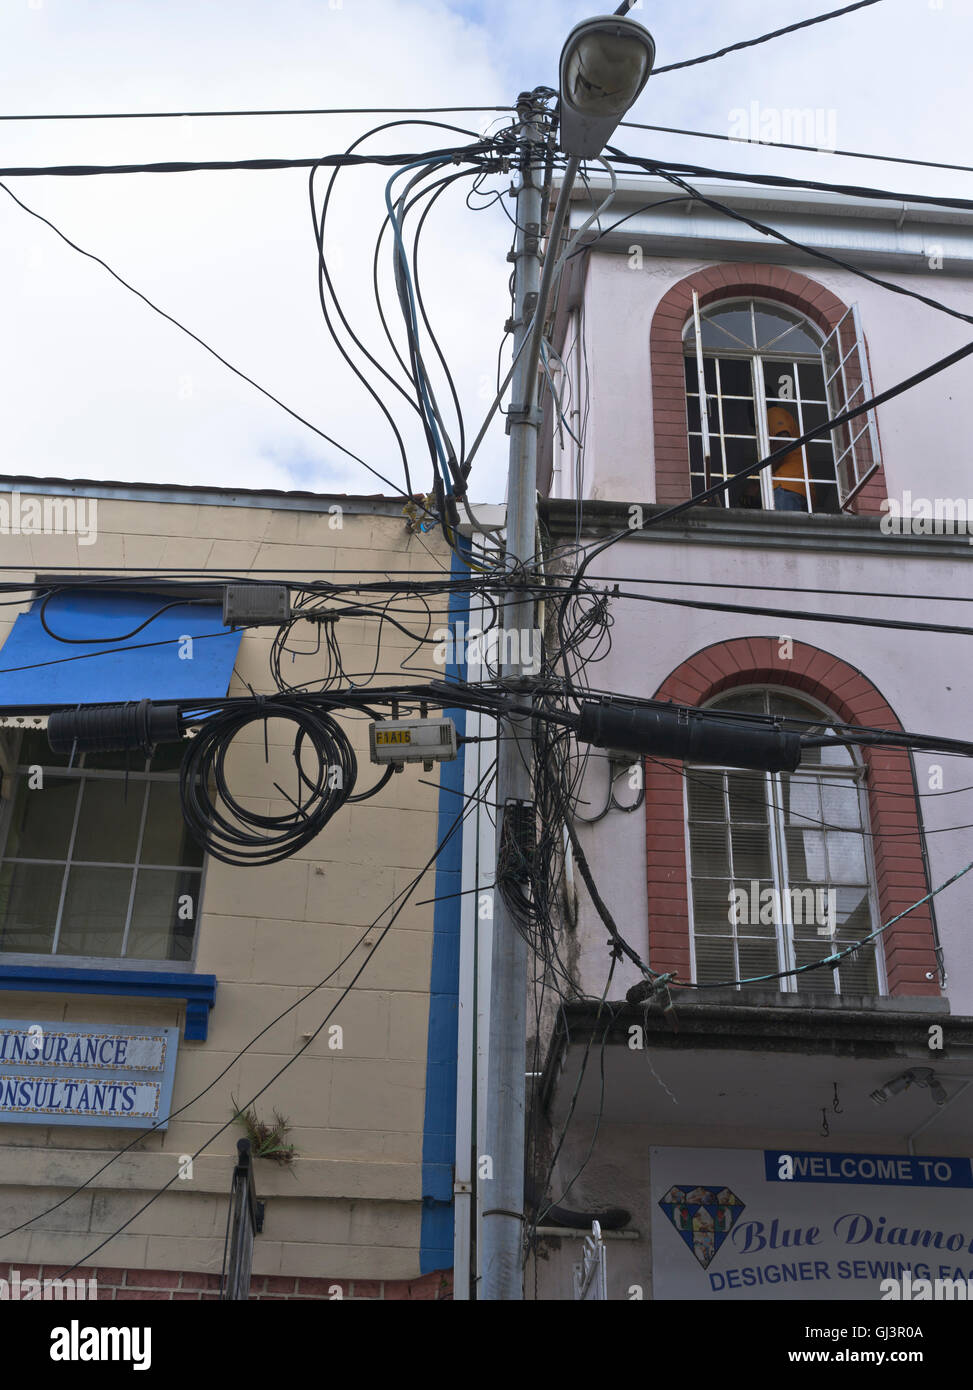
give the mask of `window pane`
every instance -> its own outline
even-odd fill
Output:
[[[695,878],[692,885],[694,926],[697,934],[726,937],[732,935],[730,890],[732,885],[725,881]]]
[[[722,401],[722,416],[723,430],[725,434],[755,436],[755,421],[752,403],[745,400],[724,397]]]
[[[861,823],[860,804],[857,784],[851,781],[846,784],[824,781],[821,787],[823,818],[829,825],[845,828],[859,828]]]
[[[690,835],[693,869],[698,874],[710,877],[729,877],[729,858],[726,831],[724,827],[704,824],[698,825],[691,825]]]
[[[837,486],[820,483],[815,483],[814,487],[815,499],[814,510],[819,513],[836,514],[840,511],[840,504]]]
[[[709,311],[701,322],[701,338],[703,346],[716,348],[734,346],[741,347],[753,347],[753,338],[750,309],[749,305]]]
[[[141,780],[85,779],[77,833],[72,858],[77,861],[134,863],[146,784]]]
[[[189,740],[182,739],[178,742],[158,745],[149,765],[149,770],[155,773],[178,770],[181,765]]]
[[[874,944],[870,943],[854,955],[848,957],[838,966],[841,995],[874,995],[878,990],[878,982]]]
[[[65,859],[67,854],[80,784],[78,779],[60,778],[53,774],[42,773],[42,785],[31,789],[26,775],[21,775],[18,780],[5,852],[5,858]]]
[[[50,953],[52,946],[64,869],[51,865],[4,864],[0,870],[0,952]]]
[[[687,396],[687,411],[688,427],[690,431],[698,432],[701,430],[699,401],[698,396],[694,395]]]
[[[139,870],[126,957],[159,960],[190,960],[196,918],[198,914],[201,877],[198,873]]]
[[[731,820],[761,824],[766,825],[768,816],[767,807],[767,791],[765,775],[758,773],[729,773],[727,780]]]
[[[760,305],[755,307],[754,314],[758,347],[767,345],[784,333],[801,323],[799,317],[782,309]]]
[[[695,942],[696,968],[696,980],[701,983],[732,982],[737,978],[733,942],[729,940],[721,940],[714,937],[696,937]]]
[[[826,397],[823,370],[818,364],[802,363],[797,364],[801,400],[826,402]]]
[[[32,764],[44,766],[69,766],[70,755],[66,753],[56,753],[51,750],[45,730],[26,730],[22,735],[18,756],[18,762],[25,766]],[[74,766],[79,764],[76,756]]]
[[[140,856],[141,863],[175,866],[201,865],[203,852],[188,835],[182,814],[178,782],[153,782],[149,788],[149,801]]]
[[[724,358],[719,360],[719,370],[720,388],[723,395],[752,398],[753,394],[753,382],[751,364],[747,360]]]
[[[823,967],[806,971],[795,978],[798,982],[798,988],[803,993],[834,994],[834,970],[828,967]],[[828,937],[820,937],[814,940],[796,940],[795,945],[795,961],[797,966],[809,965],[824,958],[832,952]]]
[[[126,772],[145,772],[147,759],[140,750],[126,750],[124,751],[110,751],[88,752],[84,754],[83,764],[85,768],[100,770]]]
[[[725,821],[725,809],[723,793],[723,777],[721,773],[710,773],[687,769],[687,784],[690,812],[690,818],[695,820]]]
[[[685,370],[687,391],[694,392],[698,392],[698,376],[697,363],[694,357],[686,356],[684,360],[685,364]]]
[[[820,352],[820,345],[809,330],[802,326],[795,326],[774,342],[773,346],[775,350],[786,350],[798,353]]]
[[[745,979],[775,973],[780,969],[776,941],[771,940],[765,941],[741,940],[738,947],[739,955],[740,978]],[[762,987],[772,989],[778,988],[778,981],[764,981]]]
[[[58,954],[120,957],[132,879],[132,869],[71,867],[58,944]]]
[[[735,824],[731,828],[731,836],[733,859],[733,872],[736,877],[745,879],[767,877],[771,874],[769,835],[765,827]]]
[[[858,884],[866,882],[866,876],[863,841],[861,835],[856,833],[839,831],[827,833],[827,846],[830,881],[835,883]]]

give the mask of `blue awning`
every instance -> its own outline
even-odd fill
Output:
[[[103,588],[57,592],[47,605],[44,619],[56,638],[45,631],[40,622],[41,599],[19,617],[0,651],[0,708],[107,703],[140,700],[220,699],[226,695],[243,630],[223,627],[220,605],[182,603],[158,613],[175,599],[173,595],[107,591]],[[143,630],[122,644],[109,639],[129,633],[158,612]],[[66,644],[57,638],[84,639],[83,645]]]

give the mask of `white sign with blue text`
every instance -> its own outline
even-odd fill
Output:
[[[734,1300],[880,1300],[882,1280],[900,1279],[907,1269],[914,1279],[973,1280],[973,1166],[969,1157],[775,1150],[678,1149],[650,1149],[653,1294],[655,1299]]]
[[[30,1020],[0,1020],[0,1122],[58,1125],[87,1125],[165,1129],[168,1122],[178,1042],[178,1029],[146,1026],[96,1025]]]

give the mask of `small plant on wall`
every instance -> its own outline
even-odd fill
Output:
[[[231,1096],[233,1107],[233,1119],[241,1125],[250,1141],[252,1156],[274,1160],[281,1165],[291,1165],[296,1155],[295,1145],[284,1142],[290,1130],[289,1120],[274,1108],[272,1125],[258,1118],[255,1108],[241,1109],[236,1098]]]

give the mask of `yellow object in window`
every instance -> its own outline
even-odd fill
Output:
[[[773,469],[773,487],[797,493],[803,498],[806,498],[802,449],[796,449],[786,455]],[[768,408],[768,431],[773,449],[777,447],[778,438],[799,438],[800,432],[797,422],[792,414],[782,407],[773,406]]]

